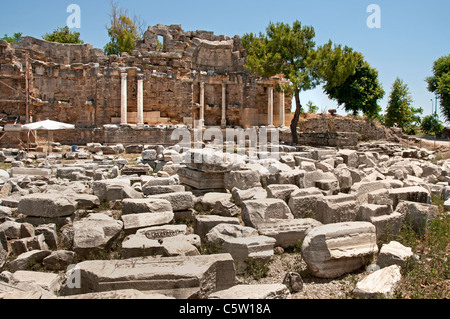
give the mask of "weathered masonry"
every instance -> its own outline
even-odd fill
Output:
[[[89,44],[79,45],[52,43],[26,36],[21,42],[10,44],[0,40],[0,113],[4,121],[33,122],[49,119],[75,124],[79,128],[94,128],[109,124],[133,125],[142,126],[156,124],[185,124],[189,126],[240,126],[244,127],[273,125],[282,126],[289,124],[291,117],[291,96],[286,94],[279,88],[284,78],[278,77],[266,79],[256,77],[245,71],[245,52],[240,37],[217,36],[208,31],[183,31],[180,25],[156,25],[147,29],[142,41],[138,42],[135,50],[130,54],[105,56],[103,50],[94,48]],[[163,40],[162,50],[158,43],[158,38]]]

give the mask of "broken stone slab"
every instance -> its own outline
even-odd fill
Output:
[[[376,228],[377,241],[384,241],[388,238],[392,238],[392,237],[400,234],[402,226],[404,222],[404,216],[397,212],[387,215],[375,216],[369,217],[369,222],[373,224]]]
[[[189,168],[200,171],[207,172],[228,172],[234,170],[238,170],[242,168],[245,164],[245,157],[237,154],[232,154],[225,152],[217,151],[213,149],[206,149],[192,149],[183,154],[183,163]]]
[[[53,294],[55,294],[60,290],[62,278],[59,274],[43,272],[31,271],[20,270],[15,272],[12,276],[12,280],[17,283],[27,283],[38,286],[47,291]]]
[[[288,288],[283,284],[260,284],[256,285],[237,285],[230,288],[229,289],[216,292],[210,295],[208,299],[228,299],[232,300],[240,299],[242,300],[246,299],[250,300],[255,299],[261,300],[274,299],[290,299],[291,296]]]
[[[260,200],[250,200],[242,202],[242,209],[241,216],[246,226],[257,228],[258,223],[270,221],[270,219],[295,219],[285,201],[278,199],[262,199]]]
[[[205,238],[206,234],[212,229],[216,226],[220,224],[227,224],[240,225],[239,219],[235,217],[226,217],[214,215],[196,215],[194,221],[194,233],[200,236],[200,238]]]
[[[125,232],[128,234],[134,233],[138,230],[144,228],[163,225],[170,223],[174,218],[174,212],[170,211],[166,211],[164,212],[148,213],[130,214],[121,216],[123,223]]]
[[[200,255],[199,251],[192,243],[194,240],[191,235],[178,235],[155,239],[151,239],[141,233],[127,236],[122,243],[122,258],[129,258],[151,256],[161,256],[165,257],[182,256],[195,256]],[[199,237],[197,242],[200,242]]]
[[[232,191],[232,196],[234,200],[234,201],[238,207],[241,207],[243,201],[252,200],[266,199],[267,197],[267,192],[264,188],[260,187],[255,187],[257,188],[253,188],[246,190],[240,190],[236,188],[235,187]]]
[[[178,171],[178,175],[180,180],[180,184],[187,185],[194,188],[198,190],[221,189],[225,190],[225,182],[224,180],[225,176],[225,172],[204,172],[197,170],[191,169],[187,167],[181,167]]]
[[[357,151],[353,150],[339,150],[337,153],[337,155],[343,158],[345,164],[349,167],[356,168],[358,165],[358,156]]]
[[[50,251],[38,250],[32,250],[21,254],[14,260],[9,263],[13,272],[15,272],[21,270],[26,270],[34,264],[32,263],[41,263],[44,258],[48,256],[51,252]]]
[[[267,198],[274,198],[281,199],[288,203],[290,198],[293,193],[299,190],[298,186],[294,185],[280,184],[282,185],[273,184],[267,186]]]
[[[323,224],[316,220],[312,219],[294,219],[290,220],[282,219],[274,219],[269,222],[262,223],[258,223],[257,228],[260,235],[262,235],[274,238],[276,241],[275,246],[285,248],[294,247],[300,242],[298,241],[303,241],[309,231],[315,227],[323,226],[321,225]]]
[[[145,196],[151,195],[155,195],[171,193],[180,192],[184,192],[186,191],[185,186],[181,185],[172,185],[162,186],[164,185],[156,186],[150,186],[144,185],[142,189],[142,193],[143,192]]]
[[[74,176],[78,174],[86,175],[86,169],[83,167],[75,167],[71,166],[73,167],[58,167],[56,170],[56,176],[57,178],[66,179],[74,179]]]
[[[400,267],[397,265],[393,265],[388,267],[378,270],[370,274],[361,281],[357,283],[354,293],[355,297],[370,299],[390,299],[394,297],[395,290],[398,283],[401,279]]]
[[[73,223],[74,236],[73,241],[73,250],[77,253],[84,256],[94,251],[103,249],[109,245],[113,239],[114,239],[118,236],[123,227],[123,222],[112,218],[104,214],[90,214],[89,216]]]
[[[357,208],[354,195],[346,194],[341,194],[336,195],[328,196],[318,199],[316,206],[316,212],[313,218],[319,221],[324,224],[329,224],[347,222],[351,222],[356,220]]]
[[[325,196],[321,192],[318,188],[313,187],[313,188],[300,189],[291,193],[288,203],[292,213],[295,218],[313,218],[317,210],[317,201]]]
[[[130,180],[128,179],[108,179],[104,180],[100,180],[94,181],[92,186],[93,194],[97,196],[101,202],[107,200],[107,192],[110,187],[116,185],[125,187],[126,186],[131,186]]]
[[[237,273],[243,273],[247,268],[248,259],[256,260],[264,264],[268,262],[273,257],[276,240],[273,238],[265,236],[251,236],[249,237],[225,238],[222,245],[222,252],[231,254],[235,262]]]
[[[357,206],[358,206],[369,203],[369,194],[373,193],[380,190],[390,189],[391,188],[390,184],[386,181],[377,181],[373,182],[362,182],[354,183],[351,189],[349,194],[352,194],[356,196],[356,202]]]
[[[99,206],[100,205],[100,201],[98,197],[94,195],[88,194],[69,193],[67,196],[75,201],[77,205],[77,209],[93,209]]]
[[[132,214],[151,213],[155,213],[172,212],[172,206],[170,202],[166,200],[162,199],[154,198],[143,198],[141,199],[124,199],[122,202],[122,216]]]
[[[12,251],[15,255],[19,255],[28,251],[35,250],[49,250],[49,248],[46,242],[45,243],[45,238],[43,234],[11,241],[10,246]]]
[[[360,206],[356,216],[356,221],[369,221],[371,217],[377,216],[388,215],[392,214],[393,210],[392,206],[388,205],[365,204],[364,204]]]
[[[6,262],[6,261],[8,257],[8,251],[4,248],[2,244],[0,242],[0,268],[2,268]]]
[[[56,196],[53,194],[41,193],[43,194],[32,194],[24,196],[20,199],[18,207],[18,213],[28,216],[48,218],[60,217],[64,217],[73,215],[75,211],[77,203],[73,199],[69,197],[64,195]]]
[[[107,186],[106,195],[106,196],[105,200],[110,202],[113,201],[120,201],[124,199],[131,198],[143,198],[144,196],[143,194],[132,187],[131,186],[123,185],[109,185],[111,186]]]
[[[12,239],[17,239],[21,238],[21,230],[22,224],[14,221],[9,220],[4,222],[0,224],[0,230],[4,235],[7,239],[11,240]]]
[[[260,180],[260,175],[258,171],[248,170],[240,170],[238,171],[232,171],[225,173],[224,178],[225,188],[230,191],[235,187],[239,189],[244,190],[256,187],[262,187]]]
[[[59,271],[67,269],[68,266],[72,264],[75,258],[75,253],[71,251],[63,250],[56,250],[58,251],[54,251],[42,260],[42,263],[47,269],[52,270]]]
[[[199,203],[202,207],[203,211],[208,211],[213,210],[217,202],[224,200],[228,200],[229,201],[231,199],[232,195],[228,193],[222,193],[210,192],[212,193],[208,193],[201,197]]]
[[[190,209],[194,207],[194,195],[190,192],[178,192],[174,193],[171,193],[155,195],[148,196],[147,198],[158,199],[163,199],[168,201],[171,204],[173,212],[178,211],[185,211]]]
[[[315,170],[317,171],[305,172],[304,175],[299,179],[298,186],[301,188],[311,188],[316,187],[316,183],[317,181],[326,180],[332,181],[337,182],[337,178],[336,177],[333,173],[329,172],[323,172],[319,170]]]
[[[32,168],[18,167],[14,167],[12,168],[11,169],[11,177],[20,176],[20,175],[37,176],[50,176],[52,172],[52,170],[51,169],[41,168]]]
[[[151,257],[124,259],[126,260],[107,260],[87,261],[77,264],[74,269],[80,273],[81,289],[68,289],[64,291],[64,295],[73,295],[87,293],[112,291],[126,289],[136,289],[144,292],[155,292],[180,299],[206,299],[210,294],[219,290],[225,290],[235,285],[236,277],[233,259],[230,254],[218,254],[214,255],[174,257],[155,258]],[[66,276],[70,277],[72,273],[68,272]]]
[[[394,208],[395,210],[400,201],[405,201],[422,203],[429,204],[431,203],[431,197],[430,192],[426,189],[422,187],[418,186],[411,187],[407,187],[392,189],[389,192],[389,198],[392,199]]]
[[[207,242],[213,243],[217,243],[222,245],[225,240],[235,238],[250,237],[254,237],[260,235],[256,229],[250,227],[246,227],[239,224],[222,223],[215,226],[206,234],[205,238]]]
[[[147,293],[139,291],[135,289],[125,289],[123,290],[119,290],[104,292],[92,293],[77,295],[66,297],[60,297],[57,299],[90,300],[152,300],[175,299],[164,295],[156,293]]]
[[[399,213],[403,216],[405,222],[412,226],[414,230],[420,233],[424,234],[427,226],[431,221],[437,217],[438,213],[438,207],[435,205],[421,203],[408,201],[400,201],[395,211]],[[423,195],[423,200],[425,197]]]
[[[381,268],[388,267],[392,265],[404,266],[409,258],[415,258],[411,248],[403,245],[396,241],[392,241],[388,244],[384,244],[381,248],[378,256],[377,265]]]
[[[226,217],[235,217],[240,214],[241,210],[240,209],[235,203],[231,202],[231,196],[230,199],[225,199],[217,201],[216,201],[215,205],[213,209],[213,214]]]
[[[360,268],[365,264],[365,260],[369,258],[379,251],[376,242],[376,230],[373,224],[366,222],[345,222],[325,225],[313,228],[304,239],[302,247],[302,255],[309,269],[314,276],[321,278],[336,278],[342,275],[356,270]]]
[[[50,249],[55,250],[57,249],[58,245],[58,234],[56,228],[56,224],[49,224],[45,225],[40,225],[39,226],[35,228],[35,231],[36,235],[44,234],[45,241]]]

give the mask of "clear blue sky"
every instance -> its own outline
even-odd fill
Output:
[[[431,0],[425,1],[409,0],[274,0],[168,0],[118,0],[119,4],[138,16],[148,25],[163,24],[181,24],[184,30],[206,30],[230,36],[239,35],[250,32],[257,33],[264,31],[269,22],[280,22],[291,23],[296,20],[315,28],[317,45],[322,45],[331,39],[334,43],[347,45],[362,53],[368,62],[379,71],[379,78],[386,93],[380,104],[385,109],[393,82],[399,76],[408,86],[413,98],[415,107],[423,107],[425,116],[432,113],[432,99],[434,95],[427,91],[424,79],[431,75],[433,62],[441,56],[450,54],[450,20],[448,16],[450,9],[450,0]],[[106,26],[109,21],[108,14],[110,7],[110,0],[17,0],[15,1],[2,1],[0,16],[0,35],[18,32],[39,38],[44,34],[65,25],[69,15],[66,11],[69,4],[78,4],[81,9],[81,28],[77,29],[85,43],[91,43],[97,48],[102,48],[108,41]],[[316,104],[320,110],[336,108],[336,104],[325,96],[320,88],[301,94],[303,104],[310,100]],[[381,29],[369,29],[366,22],[371,13],[366,12],[369,4],[377,4],[381,10]],[[341,109],[339,114],[346,114]]]

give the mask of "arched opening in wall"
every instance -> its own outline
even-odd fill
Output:
[[[157,38],[157,50],[160,51],[164,51],[164,36],[158,35]]]

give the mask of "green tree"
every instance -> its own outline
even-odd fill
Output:
[[[107,29],[108,30],[108,34],[111,40],[104,48],[105,54],[109,55],[114,54],[120,56],[124,52],[131,54],[136,46],[136,41],[141,39],[143,33],[142,29],[143,23],[136,17],[132,20],[129,16],[128,11],[122,8],[119,8],[115,2],[111,2],[110,25]]]
[[[381,112],[381,108],[378,103],[378,100],[383,98],[385,92],[378,81],[378,71],[370,66],[370,65],[364,58],[362,54],[358,53],[356,56],[357,62],[354,74],[349,76],[342,85],[337,85],[330,87],[325,87],[324,92],[332,99],[336,100],[339,105],[344,105],[345,112],[352,112],[355,117],[360,111],[369,118],[378,118]]]
[[[441,112],[444,117],[446,122],[450,122],[450,55],[440,57],[440,58],[434,62],[433,69],[433,76],[427,78],[426,81],[428,85],[428,90],[433,93],[435,93],[440,100],[441,108]]]
[[[279,74],[281,74],[290,81],[289,88],[284,88],[293,92],[295,98],[296,108],[294,116],[291,124],[292,140],[294,144],[298,144],[297,126],[303,110],[300,98],[300,93],[314,88],[324,80],[331,85],[341,84],[335,79],[339,78],[338,73],[333,71],[341,70],[339,62],[334,69],[331,62],[342,61],[344,56],[344,52],[334,55],[329,54],[329,52],[337,52],[331,49],[331,42],[319,52],[315,50],[316,43],[314,42],[315,32],[313,26],[302,26],[301,22],[295,21],[292,26],[284,23],[270,23],[266,30],[266,34],[260,33],[258,37],[252,33],[246,34],[242,37],[242,41],[247,53],[246,67],[248,71],[267,78]],[[318,62],[318,57],[327,57],[322,62]],[[324,72],[327,66],[331,72]],[[355,69],[348,71],[342,73],[352,73]]]
[[[442,133],[444,127],[443,126],[437,115],[428,115],[422,119],[421,124],[422,131],[427,134],[438,134]]]
[[[9,43],[16,43],[21,41],[22,37],[22,33],[14,33],[13,36],[9,37],[6,33],[3,38],[0,39],[1,40],[5,40]]]
[[[70,27],[66,26],[65,27],[59,28],[55,30],[51,33],[47,33],[41,37],[45,40],[52,42],[64,43],[77,44],[85,44],[83,43],[85,42],[80,39],[80,33],[78,32],[70,32],[69,28]]]
[[[416,109],[411,106],[413,101],[407,85],[398,77],[393,84],[391,93],[389,98],[388,105],[386,110],[385,121],[386,126],[391,127],[395,126],[403,129],[404,133],[405,132],[411,131],[414,125],[420,124],[420,119],[419,115],[424,111],[420,108]]]
[[[309,102],[305,105],[308,107],[308,113],[313,114],[317,113],[317,112],[319,109],[319,107],[315,105],[314,105],[312,101],[307,101]]]

